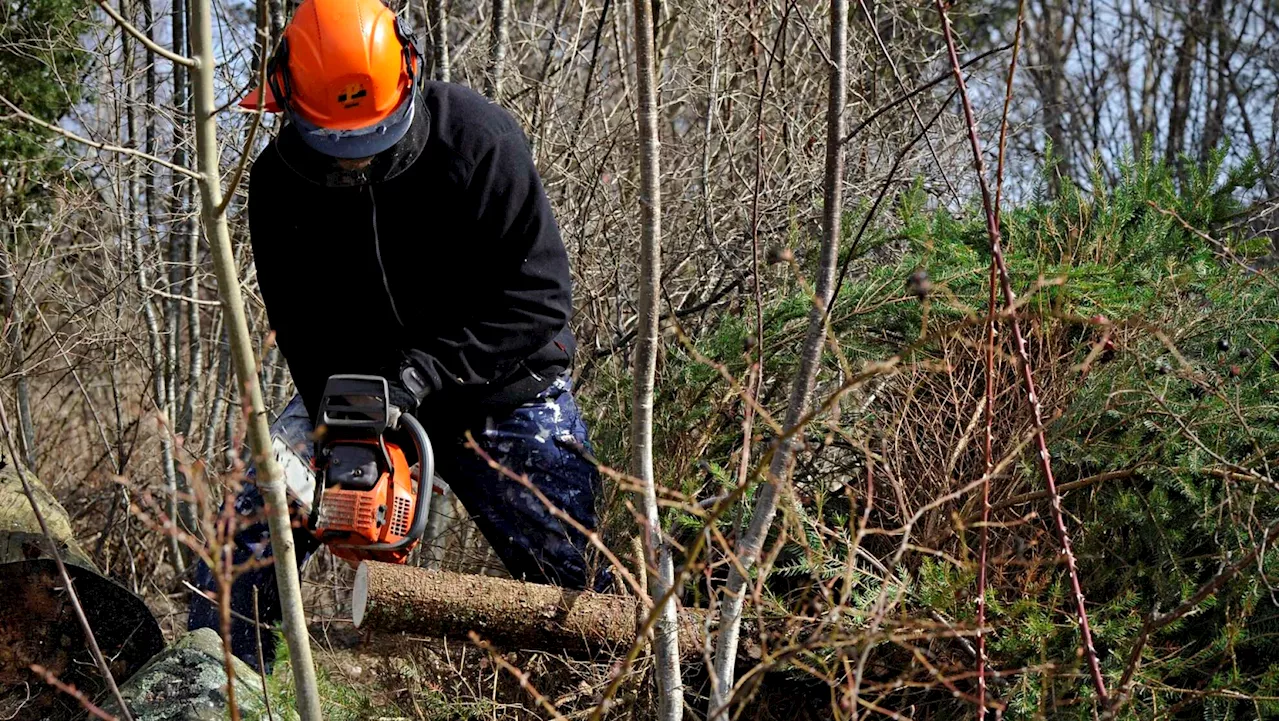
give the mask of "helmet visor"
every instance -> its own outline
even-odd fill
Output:
[[[399,107],[386,118],[372,125],[362,128],[343,130],[324,128],[308,121],[298,113],[289,111],[289,115],[303,141],[314,150],[327,156],[344,159],[355,159],[373,156],[389,149],[404,137],[412,124],[416,104],[414,100],[417,91],[415,86],[402,100]]]

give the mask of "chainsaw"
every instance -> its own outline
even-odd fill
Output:
[[[434,469],[432,445],[420,421],[389,403],[387,380],[379,376],[333,375],[327,381],[316,421],[318,477],[309,522],[312,532],[335,555],[353,564],[366,560],[403,564],[425,531]],[[415,455],[413,466],[399,441],[407,438]]]

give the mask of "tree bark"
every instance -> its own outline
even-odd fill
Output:
[[[1034,74],[1040,97],[1046,135],[1051,145],[1056,164],[1049,176],[1050,196],[1056,198],[1062,190],[1064,178],[1070,179],[1074,173],[1071,142],[1068,132],[1068,110],[1066,98],[1066,66],[1070,41],[1066,29],[1072,10],[1065,0],[1047,0],[1042,3],[1039,31],[1031,36],[1037,39],[1039,68]]]
[[[16,230],[7,224],[0,224],[0,327],[9,324],[4,339],[11,352],[11,373],[15,376],[20,448],[24,461],[29,468],[35,468],[35,429],[30,407],[30,393],[25,367],[25,351],[22,330],[22,314],[18,312],[17,297],[17,269],[9,250],[11,246],[16,250],[18,246],[17,239],[9,240]]]
[[[673,590],[675,584],[673,563],[669,547],[664,540],[656,493],[653,460],[653,397],[659,344],[659,314],[661,271],[661,196],[659,159],[660,147],[657,124],[657,97],[654,73],[654,46],[652,5],[650,0],[634,0],[635,18],[637,113],[639,137],[641,239],[639,253],[640,279],[637,299],[639,311],[633,373],[635,380],[631,424],[631,473],[643,483],[641,503],[645,518],[643,533],[646,565],[655,570],[648,574],[648,591],[658,617],[654,625],[655,675],[659,697],[659,720],[678,721],[682,718],[684,702],[679,659],[681,645],[678,635],[677,613]]]
[[[353,621],[359,629],[383,634],[408,633],[418,635],[464,637],[470,631],[505,646],[589,655],[627,648],[633,643],[641,609],[639,599],[629,596],[579,591],[482,575],[453,573],[403,565],[364,561],[357,570],[353,593]],[[688,661],[700,657],[702,646],[703,611],[685,610],[680,614],[678,630],[680,643]]]
[[[502,86],[502,78],[508,40],[507,16],[509,0],[492,0],[490,60],[485,80],[485,95],[492,100],[496,101],[500,100]]]
[[[1205,124],[1202,136],[1199,160],[1201,164],[1206,164],[1222,139],[1229,100],[1230,60],[1234,52],[1227,20],[1223,17],[1224,3],[1220,0],[1211,0],[1208,19],[1216,37],[1216,54],[1211,51],[1211,40],[1205,39],[1206,97]]]
[[[785,428],[793,429],[808,412],[826,336],[826,313],[833,296],[841,226],[844,155],[842,143],[846,77],[847,0],[832,0],[830,8],[830,64],[824,190],[823,229],[813,306],[797,372],[792,387],[785,419]],[[760,489],[750,524],[735,548],[739,563],[731,567],[722,604],[708,717],[714,721],[729,719],[729,707],[734,681],[747,581],[740,568],[750,570],[758,559],[776,513],[779,488],[788,476],[792,465],[793,448],[790,440],[780,443],[773,456],[767,481]]]
[[[431,36],[432,40],[434,71],[435,79],[442,82],[449,82],[451,75],[448,35],[448,28],[447,5],[445,0],[431,0],[430,7]]]
[[[256,483],[264,495],[284,630],[296,692],[297,708],[302,721],[320,721],[322,716],[301,593],[286,488],[272,448],[262,389],[256,374],[256,358],[251,339],[222,196],[215,98],[213,84],[216,63],[212,35],[212,8],[210,0],[192,0],[189,39],[194,56],[200,61],[193,76],[196,148],[202,215],[226,321],[235,375],[248,406],[247,431],[256,467]]]
[[[176,175],[172,178],[174,193],[172,203],[174,222],[176,226],[173,242],[184,245],[186,253],[186,266],[182,268],[182,275],[185,279],[185,295],[193,299],[199,297],[198,271],[199,249],[198,227],[193,216],[193,186],[191,180]],[[203,372],[204,358],[199,304],[192,300],[186,302],[187,337],[189,353],[186,389],[181,409],[175,422],[176,431],[190,440]],[[174,113],[173,137],[174,149],[174,164],[185,167],[188,163],[189,123],[193,113],[192,98],[188,88],[188,68],[175,64],[173,68],[173,103],[178,111]],[[172,52],[183,55],[188,55],[186,16],[186,0],[173,0],[171,11]]]
[[[1179,168],[1179,158],[1184,152],[1187,123],[1191,110],[1191,83],[1193,71],[1193,63],[1199,38],[1199,4],[1193,0],[1189,9],[1189,15],[1183,26],[1182,42],[1177,52],[1177,59],[1171,80],[1172,90],[1165,161],[1172,168]],[[1182,177],[1183,173],[1178,172],[1178,177]]]

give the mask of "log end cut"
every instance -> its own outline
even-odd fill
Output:
[[[360,628],[365,616],[365,612],[367,607],[368,593],[369,567],[367,563],[361,563],[357,569],[353,587],[352,605],[353,621],[355,627]]]

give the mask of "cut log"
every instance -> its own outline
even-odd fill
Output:
[[[469,575],[367,561],[357,569],[353,593],[353,621],[358,628],[377,633],[408,633],[426,636],[466,636],[471,630],[486,640],[505,647],[588,655],[624,651],[635,642],[639,603],[635,597],[580,591],[485,576]],[[701,658],[704,648],[705,612],[684,609],[680,614],[679,648],[686,659]]]

